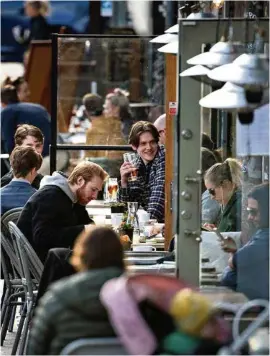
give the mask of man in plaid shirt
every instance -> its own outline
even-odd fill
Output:
[[[119,185],[118,200],[125,202],[138,202],[150,215],[151,219],[157,219],[159,223],[164,221],[165,189],[165,147],[158,145],[159,139],[159,133],[155,126],[152,123],[144,121],[140,121],[133,125],[129,137],[129,142],[134,150],[137,154],[136,162],[132,163],[128,162],[124,162],[120,168],[121,182]],[[132,171],[137,171],[137,179],[133,181],[128,180]]]

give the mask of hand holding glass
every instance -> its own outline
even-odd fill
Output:
[[[123,156],[124,162],[127,162],[131,163],[136,169],[136,154],[134,153],[124,153]],[[130,173],[130,177],[127,179],[130,181],[136,181],[137,179],[138,172],[137,169]]]

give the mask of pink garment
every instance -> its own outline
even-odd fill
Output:
[[[149,355],[153,354],[157,346],[157,341],[153,333],[147,324],[140,312],[137,304],[138,300],[135,299],[128,287],[128,278],[122,275],[121,277],[109,280],[103,286],[100,293],[100,299],[108,311],[110,320],[121,342],[128,352],[133,355]]]

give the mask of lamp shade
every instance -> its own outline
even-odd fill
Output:
[[[176,41],[178,40],[178,36],[177,34],[165,33],[150,40],[150,43],[155,43],[166,44],[171,42]]]
[[[197,66],[193,66],[185,70],[181,73],[180,74],[181,77],[189,77],[195,80],[205,84],[209,85],[213,88],[217,89],[221,88],[224,84],[222,82],[218,82],[209,78],[207,75],[209,73],[210,69],[206,67],[199,65],[195,65]]]
[[[188,64],[195,65],[202,65],[210,67],[215,67],[230,63],[239,55],[239,53],[236,49],[236,48],[231,41],[227,42],[220,41],[211,47],[211,49],[207,52],[202,53],[191,58],[187,61]]]
[[[222,88],[211,93],[206,96],[199,101],[199,103],[202,107],[232,111],[236,110],[237,112],[246,111],[250,111],[259,106],[256,104],[252,104],[247,101],[244,88],[229,82],[227,82]],[[267,102],[268,91],[265,91],[264,95],[264,99],[260,105]]]
[[[179,31],[179,26],[180,25],[176,24],[174,25],[168,29],[164,31],[166,32],[164,33],[172,33],[177,34]]]
[[[266,58],[261,55],[255,54],[242,54],[232,63],[224,65],[214,69],[209,72],[208,76],[212,79],[224,82],[229,81],[237,85],[250,87],[251,86],[256,86],[267,87],[269,84],[269,63]]]
[[[187,19],[191,20],[206,19],[210,18],[214,18],[216,17],[213,13],[209,12],[198,12],[196,13],[195,12],[191,13],[191,14],[187,16]]]
[[[206,76],[210,71],[210,69],[205,67],[201,65],[197,65],[189,68],[180,73],[180,76],[183,77],[203,76]]]
[[[192,13],[186,17],[186,19],[191,20],[205,19],[209,18],[213,18],[217,17],[212,13],[200,12],[194,13],[194,12]],[[178,33],[179,31],[179,26],[180,25],[176,24],[169,28],[170,29],[165,30],[165,33]]]
[[[178,54],[178,41],[174,41],[174,42],[169,43],[165,45],[158,49],[159,52],[165,53]]]

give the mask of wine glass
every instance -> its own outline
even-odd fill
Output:
[[[115,202],[117,201],[117,197],[118,185],[117,178],[109,178],[107,186],[108,196],[109,201],[111,202]]]

